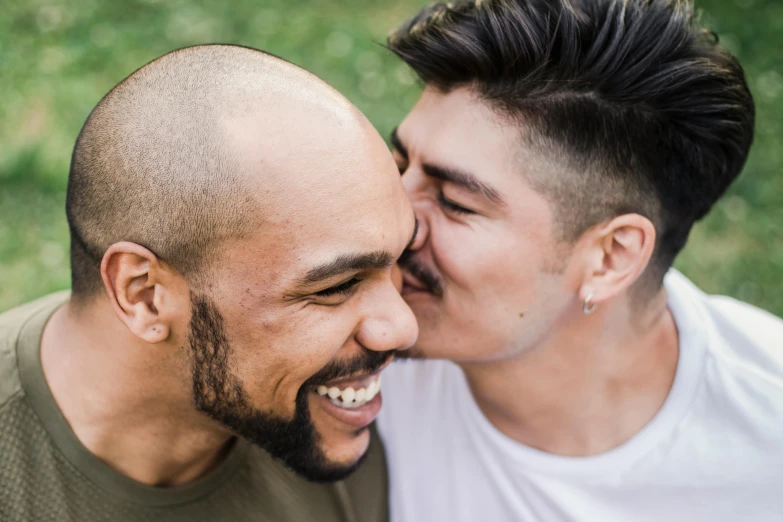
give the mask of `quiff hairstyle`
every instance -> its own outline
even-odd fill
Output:
[[[741,66],[717,41],[717,37],[695,24],[692,4],[684,0],[480,0],[432,4],[390,34],[388,47],[410,66],[427,86],[446,93],[466,86],[503,117],[519,127],[522,140],[564,170],[556,176],[529,175],[531,184],[552,202],[562,240],[575,241],[591,226],[625,213],[638,213],[652,220],[657,232],[656,249],[643,281],[658,289],[666,272],[685,243],[693,224],[708,212],[742,170],[753,138],[754,106]]]

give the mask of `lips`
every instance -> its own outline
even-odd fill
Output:
[[[313,397],[313,403],[321,407],[324,411],[337,420],[344,424],[352,427],[356,429],[362,429],[369,425],[377,416],[382,406],[382,400],[381,393],[377,393],[373,399],[360,406],[350,409],[338,406],[327,396],[321,396],[314,392]]]
[[[362,379],[345,380],[319,385],[316,389],[317,393],[323,397],[328,397],[335,405],[351,409],[362,406],[366,402],[371,401],[380,390],[380,372],[377,372],[372,375]]]
[[[333,380],[317,385],[312,394],[313,401],[329,414],[337,420],[355,428],[363,428],[370,424],[378,414],[382,405],[380,390],[381,382],[381,372],[390,364],[391,358],[385,365],[370,374],[357,375]]]

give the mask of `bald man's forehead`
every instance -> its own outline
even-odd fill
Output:
[[[380,139],[373,131],[361,132],[370,125],[343,96],[313,75],[285,61],[256,50],[234,46],[214,45],[189,48],[171,53],[141,68],[113,89],[96,107],[83,127],[73,153],[66,206],[72,229],[89,255],[96,258],[114,242],[131,240],[146,246],[183,273],[194,273],[213,261],[226,241],[242,241],[270,220],[285,221],[307,207],[326,216],[360,205],[360,201],[338,200],[338,195],[351,192],[351,186],[369,198],[379,190],[361,191],[361,174],[373,171],[371,153],[362,153],[369,139],[369,149],[377,150]],[[74,282],[93,280],[98,288],[100,275],[91,262],[75,268]]]
[[[411,214],[400,206],[409,204],[401,186],[399,175],[390,152],[376,131],[363,119],[349,118],[326,111],[312,110],[306,106],[298,106],[287,112],[281,109],[265,115],[251,113],[225,120],[224,124],[231,153],[240,160],[243,176],[250,180],[258,200],[261,220],[280,225],[282,230],[262,226],[269,234],[294,234],[299,242],[316,242],[330,235],[341,235],[353,240],[383,232],[385,228],[398,226],[399,215]]]
[[[413,210],[401,186],[399,191],[390,191],[385,195],[374,199],[364,198],[351,191],[329,198],[312,197],[315,192],[301,192],[298,196],[271,206],[264,206],[265,217],[253,235],[233,243],[232,253],[228,253],[226,269],[248,286],[267,289],[266,295],[277,300],[299,286],[313,268],[327,263],[340,255],[354,256],[369,253],[384,252],[396,260],[410,240],[414,224]]]
[[[239,162],[238,169],[267,193],[275,193],[278,197],[287,198],[287,193],[304,192],[320,198],[339,196],[345,190],[356,190],[360,196],[366,187],[372,196],[373,184],[388,185],[390,180],[397,177],[392,157],[375,130],[362,118],[301,104],[286,108],[280,107],[263,113],[255,112],[225,118],[220,122],[224,132],[227,154]]]

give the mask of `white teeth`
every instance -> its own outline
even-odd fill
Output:
[[[366,388],[360,388],[356,389],[349,387],[344,390],[334,387],[328,387],[325,385],[319,385],[316,389],[317,393],[322,396],[328,396],[333,404],[341,407],[350,409],[362,406],[373,399],[377,395],[380,390],[380,378],[372,380]]]
[[[345,403],[349,403],[353,402],[356,395],[354,388],[350,387],[342,391],[342,396],[344,404]]]
[[[343,408],[350,409],[354,409],[359,407],[363,405],[363,403],[351,402],[335,400],[330,401],[336,405]]]

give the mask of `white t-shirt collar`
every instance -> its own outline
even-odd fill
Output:
[[[602,473],[615,474],[630,467],[668,437],[677,427],[686,414],[702,381],[705,361],[708,330],[706,323],[708,315],[699,298],[699,290],[676,270],[671,270],[666,277],[664,283],[667,294],[667,303],[677,326],[680,346],[677,368],[672,387],[662,407],[653,419],[627,442],[609,451],[589,457],[566,457],[550,454],[521,444],[498,431],[485,417],[474,400],[466,383],[457,390],[461,396],[455,398],[465,413],[465,421],[475,427],[467,432],[482,439],[479,443],[494,445],[500,453],[527,473],[534,472],[590,481],[603,478]]]

